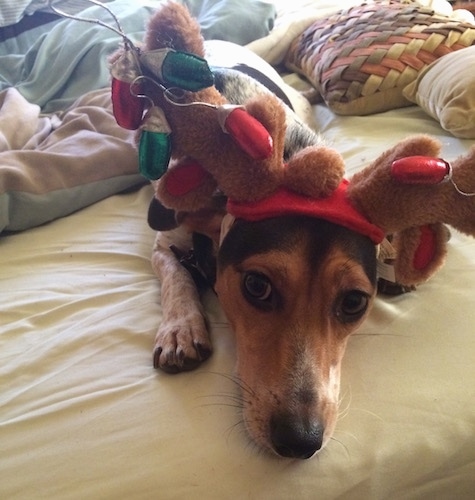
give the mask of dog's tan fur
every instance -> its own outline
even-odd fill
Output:
[[[357,262],[348,262],[348,256],[337,248],[331,250],[314,274],[309,271],[303,254],[304,248],[296,247],[288,252],[271,252],[252,256],[237,267],[229,266],[218,275],[216,288],[220,301],[236,337],[237,351],[237,371],[244,386],[252,389],[244,397],[244,421],[251,436],[264,447],[269,447],[270,440],[268,423],[274,414],[284,411],[292,411],[306,419],[320,422],[324,429],[323,446],[327,443],[334,429],[338,412],[339,387],[341,363],[349,334],[357,328],[362,320],[350,327],[340,322],[333,312],[333,306],[341,289],[364,289],[370,296],[374,296],[374,288]],[[261,312],[252,307],[243,297],[240,291],[242,273],[251,269],[265,274],[283,292],[283,308],[277,312]]]
[[[236,372],[242,390],[243,418],[246,427],[253,440],[263,447],[285,455],[286,451],[279,450],[272,429],[273,421],[295,422],[297,426],[311,423],[320,434],[314,440],[314,449],[308,456],[325,445],[333,434],[338,412],[341,363],[349,335],[360,325],[366,315],[375,292],[375,287],[358,260],[353,258],[341,244],[332,245],[317,262],[313,263],[310,243],[303,237],[282,248],[254,253],[238,263],[222,264],[218,267],[215,289],[236,338],[237,359]],[[189,273],[182,267],[168,247],[172,243],[184,250],[191,246],[190,236],[197,219],[185,216],[183,224],[176,230],[158,234],[151,262],[162,285],[163,320],[156,337],[155,366],[171,373],[194,368],[209,356],[212,348],[197,291]],[[242,278],[249,271],[267,277],[279,296],[279,306],[268,310],[260,310],[246,300],[242,290]],[[339,316],[340,294],[357,289],[368,297],[368,306],[365,313],[357,321],[346,323]],[[216,213],[212,223],[208,223],[208,235],[214,237],[214,245],[218,246],[221,214]]]

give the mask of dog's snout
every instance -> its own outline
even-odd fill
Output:
[[[280,415],[272,418],[270,424],[270,433],[272,445],[275,451],[282,457],[306,459],[310,458],[322,447],[324,430],[323,426],[317,422],[304,422],[297,416]]]

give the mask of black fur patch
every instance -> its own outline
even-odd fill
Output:
[[[290,109],[294,110],[290,100],[283,90],[271,79],[266,75],[257,69],[242,63],[240,63],[230,68],[221,68],[215,67],[211,69],[215,75],[215,85],[219,92],[223,92],[223,86],[221,82],[223,81],[223,75],[228,71],[237,71],[246,75],[247,75],[261,84],[285,103]]]
[[[290,251],[297,246],[305,245],[308,250],[309,273],[317,266],[331,248],[336,245],[345,250],[349,257],[361,263],[370,281],[376,284],[376,254],[375,247],[370,239],[353,231],[327,221],[311,217],[290,215],[272,218],[256,222],[237,220],[224,239],[218,254],[218,267],[223,268],[229,265],[238,264],[252,255],[260,254],[275,250]]]
[[[167,231],[176,228],[178,225],[176,221],[175,215],[175,211],[171,209],[164,207],[154,196],[150,203],[148,211],[148,223],[151,228],[158,231]]]

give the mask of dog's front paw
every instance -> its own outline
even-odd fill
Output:
[[[153,357],[154,368],[159,368],[169,373],[176,373],[191,370],[196,368],[212,354],[212,348],[207,329],[204,321],[202,317],[191,321],[184,319],[178,322],[163,322],[156,335]]]

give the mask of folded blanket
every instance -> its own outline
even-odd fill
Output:
[[[112,114],[109,88],[86,94],[61,115],[41,116],[39,106],[28,103],[14,88],[0,92],[0,230],[23,230],[71,213],[81,208],[113,194],[144,183],[144,179],[138,174],[137,155],[134,143],[134,133],[118,127]]]

